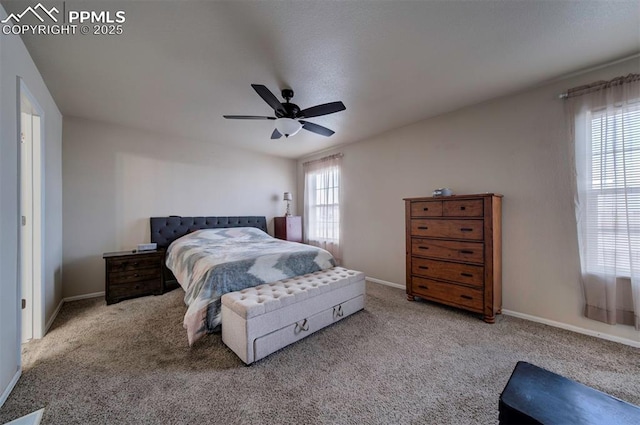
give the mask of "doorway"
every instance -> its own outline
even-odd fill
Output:
[[[43,139],[43,128],[44,118],[42,109],[24,82],[20,79],[19,92],[20,112],[19,127],[20,159],[19,163],[20,173],[20,233],[20,283],[22,308],[21,319],[21,339],[23,343],[35,338],[41,338],[44,332],[43,273],[43,262],[42,247],[43,243],[42,220],[42,188],[43,166],[42,161]]]

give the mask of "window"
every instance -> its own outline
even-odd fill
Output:
[[[615,268],[617,276],[630,276],[632,257],[640,260],[640,107],[621,109],[605,112],[593,112],[589,114],[591,154],[587,194],[586,236],[588,272],[595,273],[606,268]]]
[[[338,242],[339,238],[340,229],[339,222],[340,213],[339,206],[339,190],[340,172],[338,167],[331,167],[317,172],[311,172],[309,176],[310,181],[309,226],[308,232],[310,240]]]
[[[577,231],[581,270],[580,280],[586,317],[613,325],[617,324],[632,325],[640,331],[640,74],[631,74],[608,81],[598,82],[568,90],[567,115],[570,134],[575,150],[575,199]]]
[[[341,217],[340,205],[341,193],[341,155],[336,155],[312,162],[304,164],[305,184],[305,241],[310,244],[318,246],[329,251],[339,263],[340,260],[340,247],[341,231],[340,227]]]

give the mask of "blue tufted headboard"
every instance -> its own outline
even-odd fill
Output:
[[[176,239],[194,231],[202,229],[240,227],[255,227],[267,232],[267,225],[265,216],[247,216],[225,217],[192,217],[171,216],[167,217],[150,217],[151,235],[151,242],[157,243],[158,248],[166,248]]]

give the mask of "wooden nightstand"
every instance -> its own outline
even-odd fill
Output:
[[[289,216],[285,217],[274,217],[275,237],[281,239],[294,242],[302,242],[302,217],[298,216]]]
[[[162,265],[166,251],[154,250],[152,251],[131,251],[104,253],[106,276],[105,283],[106,303],[112,304],[125,299],[148,295],[159,295],[163,293]]]

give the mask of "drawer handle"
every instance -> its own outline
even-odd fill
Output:
[[[461,295],[461,298],[469,300],[472,300],[473,298],[473,297],[466,295]]]
[[[135,285],[134,289],[136,290],[140,289],[140,286],[139,285]]]
[[[140,274],[136,273],[132,276],[137,277],[139,277],[139,275]]]
[[[430,247],[421,246],[417,247],[422,250],[428,250],[429,248]]]
[[[418,266],[419,269],[427,270],[430,268],[427,266]]]
[[[341,305],[338,306],[333,308],[333,315],[334,319],[341,317],[343,317],[344,313]]]
[[[430,209],[428,207],[424,207],[423,210],[423,211],[427,211]]]
[[[461,206],[460,209],[461,210],[463,211],[467,209],[466,208],[465,206]]]
[[[426,226],[419,226],[418,229],[423,230],[428,230],[428,227]]]
[[[137,266],[140,264],[138,262],[134,262],[133,265],[133,266]]]
[[[422,285],[418,285],[419,288],[427,290],[430,289],[426,286]]]
[[[461,228],[460,230],[463,232],[469,232],[473,231],[473,228]]]
[[[309,329],[307,319],[304,319],[301,324],[298,322],[296,322],[296,327],[295,325],[294,333],[297,334],[303,331],[308,331]]]
[[[460,250],[459,253],[464,254],[473,254],[474,252],[475,251],[467,250]]]
[[[469,273],[461,273],[461,276],[468,277],[473,277],[473,275]]]

